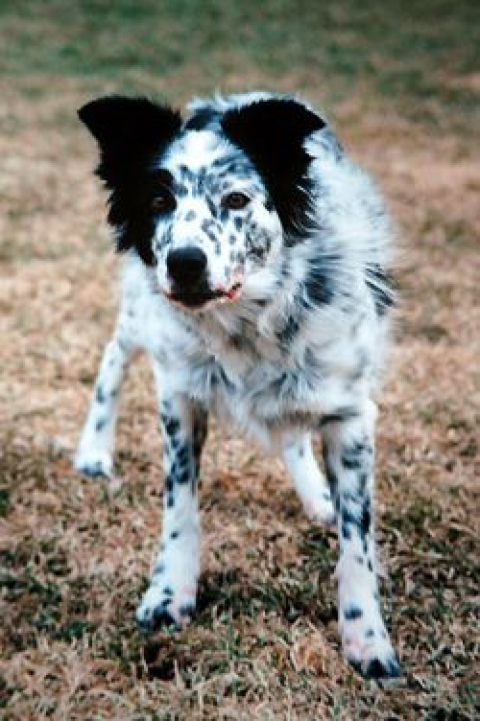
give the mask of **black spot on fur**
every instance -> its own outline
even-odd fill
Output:
[[[360,521],[360,530],[363,537],[364,537],[369,533],[371,525],[371,520],[370,499],[366,498],[364,502],[362,507],[362,511]]]
[[[179,473],[176,479],[177,483],[181,485],[187,484],[190,480],[191,476],[189,469],[185,469],[185,470]]]
[[[213,124],[219,117],[217,112],[210,108],[203,108],[203,109],[196,111],[194,115],[185,123],[185,130],[194,130],[198,131],[206,129],[208,126]]]
[[[300,329],[300,325],[297,319],[293,315],[289,315],[284,326],[277,334],[277,338],[281,345],[289,347],[292,343],[295,337],[298,333]]]
[[[189,463],[191,451],[189,445],[183,444],[179,449],[177,453],[176,459],[179,467],[183,467]]]
[[[180,606],[179,611],[180,616],[187,618],[193,616],[193,615],[195,611],[195,606],[193,602],[186,602],[186,603]]]
[[[360,455],[354,455],[343,453],[341,459],[343,467],[349,470],[359,470],[362,466],[362,460]]]
[[[176,182],[178,183],[175,183],[173,188],[175,196],[180,197],[185,197],[189,194],[188,187],[181,183]]]
[[[156,629],[164,628],[177,629],[178,625],[174,618],[171,615],[163,604],[162,605],[163,607],[158,608],[154,610],[152,621],[151,623],[145,624],[148,628],[152,627]],[[167,605],[169,605],[169,601]]]
[[[306,174],[311,159],[303,146],[304,141],[308,135],[324,127],[325,123],[319,116],[296,101],[289,99],[258,100],[249,105],[227,111],[221,121],[222,128],[229,139],[246,153],[258,170],[271,197],[287,235],[286,243],[293,243],[297,241],[300,230],[310,225],[308,216],[311,182]]]
[[[214,231],[216,227],[212,221],[206,220],[202,222],[201,227],[203,231],[207,236],[214,244],[218,242],[218,239]]]
[[[103,418],[98,420],[97,421],[95,425],[95,431],[97,432],[101,432],[105,427],[107,422],[106,419]]]
[[[303,283],[305,293],[302,299],[305,306],[321,306],[329,304],[334,297],[336,285],[333,272],[327,265],[322,266],[321,260],[316,260],[310,263],[308,271]]]
[[[82,466],[80,470],[82,474],[90,478],[94,478],[107,477],[107,475],[104,471],[101,461],[98,461],[93,464],[86,466]]]
[[[179,439],[178,435],[172,435],[174,436],[170,436],[168,440],[169,440],[170,448],[173,452],[178,448],[181,442],[180,437]]]
[[[207,195],[205,199],[210,212],[212,216],[215,220],[218,216],[218,208],[210,197]]]
[[[339,509],[338,479],[334,470],[328,454],[324,448],[324,457],[325,469],[327,480],[329,485],[332,498],[334,502],[337,513]]]
[[[383,316],[394,303],[394,294],[392,284],[392,280],[388,273],[377,264],[366,267],[366,283],[372,294],[374,299],[376,312],[379,317]]]
[[[363,615],[363,611],[357,606],[353,605],[349,607],[344,611],[344,616],[346,620],[354,620],[359,618]]]
[[[348,507],[342,506],[341,509],[341,517],[343,522],[352,525],[358,526],[359,522],[356,516],[350,511]]]
[[[362,496],[365,495],[367,489],[367,485],[369,477],[368,473],[364,472],[362,472],[359,477],[358,485],[359,491],[359,492]]]
[[[170,534],[170,538],[173,540],[177,539],[180,536],[179,531],[174,531]]]
[[[364,675],[368,678],[384,678],[391,677],[389,678],[398,677],[401,673],[400,665],[394,655],[385,661],[374,659],[368,664]]]
[[[151,211],[151,204],[159,183],[158,175],[150,170],[152,163],[158,160],[180,130],[182,123],[180,114],[168,107],[158,105],[145,98],[129,98],[118,96],[108,96],[93,101],[83,106],[78,112],[80,119],[87,127],[98,142],[100,150],[100,162],[96,171],[110,192],[108,220],[116,229],[117,250],[122,252],[134,247],[146,265],[154,265],[155,261],[151,246],[154,229],[154,216]]]
[[[358,415],[357,411],[353,408],[343,408],[345,409],[340,409],[335,413],[323,415],[318,426],[321,428],[331,423],[339,423],[353,418]]]
[[[104,391],[102,386],[100,385],[99,385],[96,390],[96,394],[95,396],[96,400],[99,404],[103,404],[104,403],[106,399]]]
[[[180,428],[180,423],[177,418],[172,418],[162,417],[166,434],[171,437],[176,435]]]
[[[224,386],[225,390],[231,393],[236,390],[235,386],[228,377],[225,371],[222,366],[218,365],[216,368],[217,372],[216,376],[217,382]]]
[[[349,470],[357,470],[364,469],[364,473],[361,477],[362,482],[361,484],[364,488],[368,479],[366,472],[371,465],[373,453],[373,447],[367,442],[359,442],[361,441],[353,443],[347,447],[343,448],[341,456],[341,460],[343,467]]]

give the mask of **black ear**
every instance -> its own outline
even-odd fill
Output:
[[[321,130],[326,123],[315,113],[297,101],[290,99],[269,99],[256,101],[249,105],[227,111],[222,119],[221,124],[227,137],[247,154],[258,170],[271,196],[284,228],[293,243],[293,238],[308,222],[309,193],[310,187],[307,171],[311,158],[303,147],[306,137],[315,131]]]
[[[151,201],[154,190],[154,180],[151,170],[154,163],[181,129],[182,121],[180,114],[172,109],[158,105],[144,98],[127,98],[116,95],[95,100],[83,106],[78,112],[80,118],[97,140],[100,150],[100,162],[96,171],[111,192],[108,201],[109,208],[108,221],[116,230],[115,239],[118,252],[135,248],[140,256],[147,265],[153,265],[154,259],[151,244],[154,228],[151,210]]]
[[[101,162],[97,172],[109,184],[112,180],[111,173],[116,174],[121,167],[132,163],[142,163],[151,153],[159,153],[174,137],[180,129],[182,124],[181,114],[168,107],[156,104],[145,98],[130,98],[119,96],[106,96],[85,104],[78,112],[79,118],[87,127],[98,142],[101,152]]]

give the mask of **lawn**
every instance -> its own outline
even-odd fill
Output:
[[[471,0],[376,1],[212,0],[71,0],[2,0],[0,7],[0,453],[1,647],[0,718],[13,721],[112,719],[126,721],[372,719],[475,719],[480,717],[478,416],[480,407],[479,214],[480,171],[478,34],[480,6]],[[104,219],[104,196],[92,173],[96,149],[76,118],[76,109],[93,96],[110,92],[145,94],[181,106],[191,95],[255,88],[299,93],[326,112],[351,154],[370,170],[385,191],[398,231],[396,343],[380,406],[377,479],[378,537],[384,569],[382,588],[387,619],[403,665],[403,677],[387,684],[364,681],[340,659],[337,637],[335,580],[336,534],[308,523],[281,465],[247,445],[232,430],[211,427],[202,476],[204,545],[199,614],[183,635],[166,632],[147,637],[135,626],[134,609],[146,585],[159,531],[162,475],[151,370],[144,358],[131,367],[120,417],[117,465],[123,484],[117,489],[76,476],[70,461],[87,408],[100,353],[114,323],[117,259],[113,256]]]

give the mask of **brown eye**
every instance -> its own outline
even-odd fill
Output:
[[[176,202],[174,198],[169,192],[165,191],[160,193],[155,197],[153,199],[151,203],[151,208],[153,212],[159,214],[168,212],[172,210],[176,207]]]
[[[223,207],[233,210],[240,210],[246,207],[250,203],[250,198],[246,195],[240,192],[232,192],[223,197],[222,202]]]

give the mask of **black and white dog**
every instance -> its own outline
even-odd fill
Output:
[[[135,349],[146,349],[152,358],[164,440],[165,493],[161,540],[150,583],[136,615],[139,623],[150,628],[164,621],[183,626],[194,612],[199,571],[200,530],[197,489],[201,453],[207,431],[207,413],[211,409],[232,419],[246,434],[281,454],[308,516],[316,522],[337,523],[339,534],[339,626],[345,657],[366,676],[396,676],[400,670],[380,612],[375,563],[373,507],[375,406],[372,399],[383,364],[388,337],[388,311],[392,301],[388,278],[390,225],[382,202],[367,176],[347,158],[329,125],[308,105],[289,97],[255,93],[192,102],[186,121],[176,111],[141,98],[105,97],[86,104],[78,114],[99,143],[100,163],[97,172],[110,192],[108,221],[114,228],[118,251],[126,251],[121,309],[116,330],[104,353],[91,406],[75,460],[76,468],[87,475],[112,477],[115,422],[121,382],[129,358]],[[312,454],[311,431],[322,431],[326,482]]]

